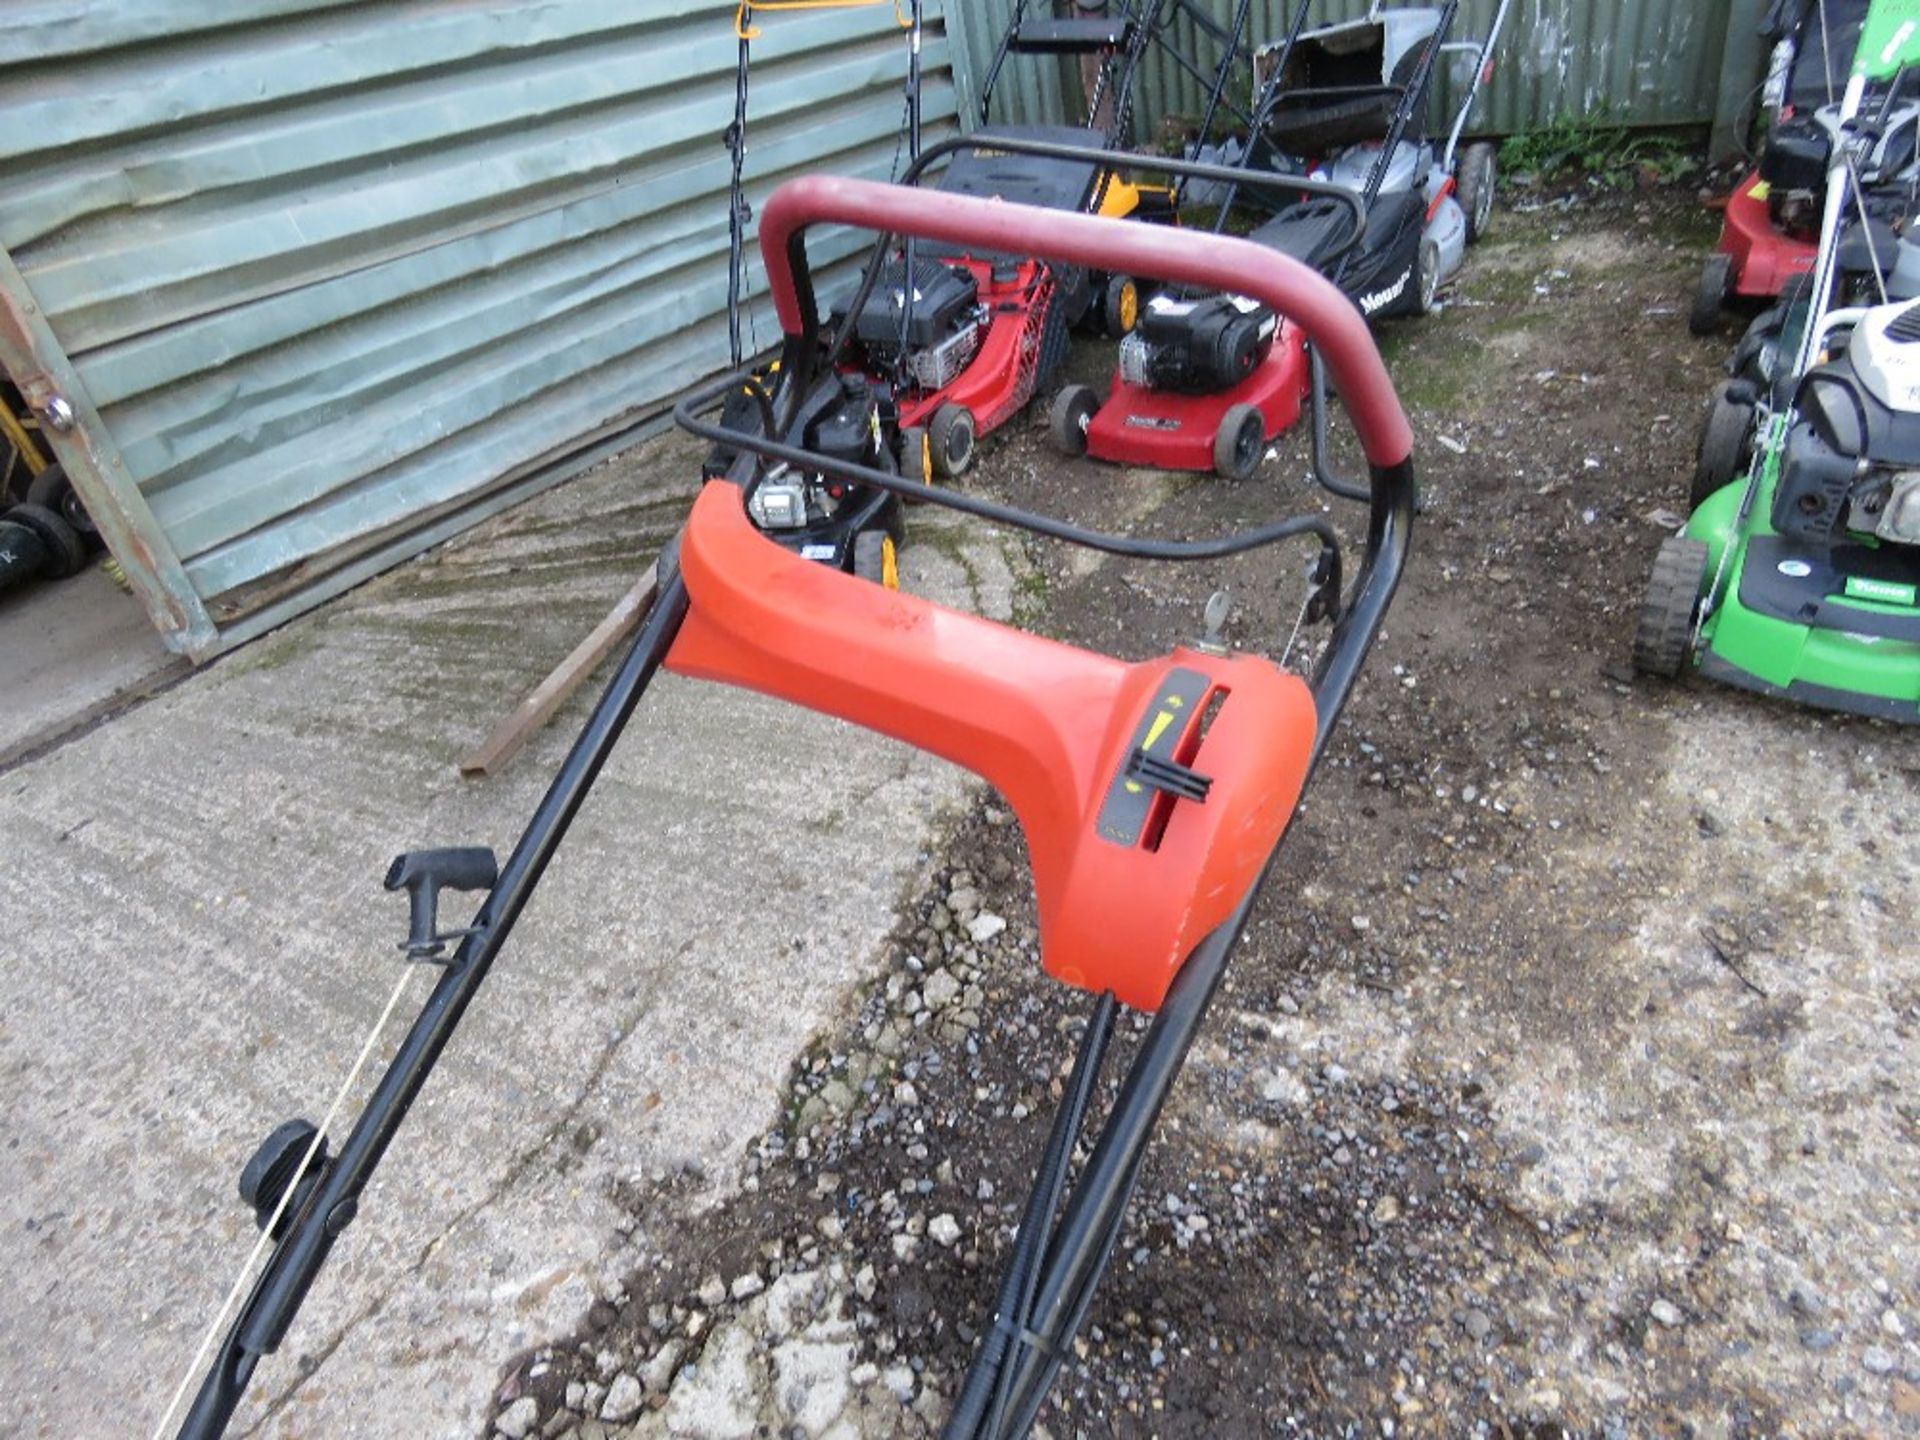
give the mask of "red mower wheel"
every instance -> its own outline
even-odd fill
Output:
[[[1088,427],[1099,406],[1097,394],[1090,386],[1074,384],[1064,387],[1055,397],[1049,415],[1049,436],[1055,448],[1067,457],[1078,457],[1085,454],[1088,446]]]
[[[1722,310],[1732,285],[1732,257],[1724,252],[1716,252],[1709,256],[1703,268],[1689,314],[1688,328],[1693,335],[1703,336],[1712,334],[1719,328]]]
[[[942,405],[935,411],[927,431],[934,474],[943,479],[958,479],[966,473],[974,459],[977,435],[977,424],[972,412],[963,406],[949,403]]]
[[[1256,405],[1240,403],[1228,408],[1216,432],[1213,453],[1214,468],[1221,477],[1238,481],[1250,479],[1259,465],[1266,442],[1264,417]]]

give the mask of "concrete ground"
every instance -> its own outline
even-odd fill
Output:
[[[379,889],[389,856],[412,846],[485,842],[505,856],[598,690],[583,691],[501,777],[464,782],[454,761],[607,610],[685,513],[695,452],[668,436],[348,596],[52,752],[0,774],[0,1065],[7,1101],[0,1251],[10,1296],[0,1313],[0,1436],[121,1436],[150,1434],[255,1233],[234,1181],[259,1138],[294,1114],[317,1118],[395,981],[405,904]],[[589,1299],[631,1269],[615,1198],[620,1186],[698,1166],[720,1187],[773,1115],[790,1066],[873,959],[899,893],[918,880],[930,827],[961,796],[960,772],[901,746],[757,697],[665,677],[643,705],[278,1355],[262,1366],[235,1434],[431,1438],[478,1433],[502,1356],[579,1323]],[[917,510],[904,567],[909,588],[994,614],[1014,593],[1005,552],[941,536],[939,514]],[[431,981],[421,974],[386,1037],[390,1051]]]
[[[183,674],[188,662],[168,651],[138,602],[120,589],[96,564],[63,581],[36,584],[0,598],[0,766]]]

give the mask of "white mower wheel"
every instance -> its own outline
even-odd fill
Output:
[[[974,459],[977,436],[977,423],[971,411],[960,404],[943,404],[935,411],[927,431],[931,447],[934,472],[940,478],[952,480],[962,477],[970,467]]]

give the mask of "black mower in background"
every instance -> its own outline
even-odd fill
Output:
[[[1325,249],[1339,231],[1324,203],[1291,204],[1252,232],[1252,239],[1329,272],[1369,319],[1430,311],[1439,287],[1459,271],[1467,247],[1489,226],[1497,179],[1494,146],[1483,142],[1459,145],[1468,115],[1492,67],[1492,56],[1512,0],[1502,0],[1483,40],[1449,40],[1459,0],[1436,6],[1373,7],[1364,18],[1306,30],[1302,24],[1312,0],[1303,0],[1287,36],[1255,53],[1263,75],[1247,157],[1248,167],[1313,178],[1349,188],[1361,197],[1367,223],[1359,244],[1329,269]],[[1474,55],[1473,71],[1442,143],[1428,125],[1434,71],[1442,54],[1457,51]]]
[[[783,467],[756,491],[749,518],[769,537],[804,557],[897,590],[900,583],[898,557],[907,537],[900,495],[801,468]],[[759,429],[773,422],[767,396],[779,383],[777,368],[747,377],[726,402],[729,429],[778,434],[786,443],[851,464],[877,467],[929,483],[927,442],[920,431],[903,432],[896,386],[849,373],[820,365],[810,391],[793,409],[782,433]],[[732,22],[737,42],[735,112],[724,138],[730,154],[728,312],[730,361],[735,371],[745,363],[742,317],[745,297],[747,226],[753,215],[745,194],[752,42],[762,33],[754,27],[754,5],[742,3]],[[893,7],[907,39],[901,139],[910,164],[920,154],[922,117],[920,84],[922,0],[905,0]],[[726,475],[736,456],[732,447],[716,443],[702,464],[703,479]],[[884,0],[809,0],[809,8],[871,8]]]
[[[95,525],[57,459],[52,458],[32,414],[10,382],[0,376],[0,477],[6,482],[0,486],[0,594],[40,579],[63,579],[78,573],[101,542]]]
[[[0,594],[38,579],[61,579],[74,575],[85,567],[89,554],[88,541],[60,513],[43,505],[25,502],[0,513]]]
[[[280,1348],[327,1256],[353,1221],[373,1172],[493,964],[649,684],[663,666],[687,677],[744,686],[887,733],[977,771],[1006,797],[1030,842],[1045,968],[1095,998],[982,1338],[944,1431],[947,1440],[1011,1440],[1029,1434],[1114,1250],[1147,1145],[1306,786],[1378,634],[1402,572],[1414,510],[1411,430],[1367,329],[1348,301],[1311,269],[1242,241],[849,179],[813,177],[786,183],[769,201],[760,239],[786,340],[769,421],[739,430],[700,417],[746,383],[738,373],[703,387],[675,411],[683,427],[739,455],[728,477],[705,484],[678,539],[655,606],[505,863],[481,846],[413,852],[394,861],[385,884],[411,897],[407,958],[387,1013],[421,969],[435,975],[431,992],[336,1153],[324,1127],[297,1120],[275,1130],[241,1174],[268,1258],[250,1289],[243,1270],[157,1431],[163,1437],[205,1354],[212,1356],[178,1435],[202,1440],[224,1433],[260,1361]],[[1123,556],[1192,562],[1301,542],[1314,552],[1304,615],[1332,629],[1310,677],[1223,644],[1224,603],[1209,602],[1203,635],[1165,655],[1129,662],[1049,640],[806,563],[756,531],[745,510],[776,465],[795,466],[900,494],[913,481],[784,442],[813,387],[823,347],[804,236],[821,224],[881,229],[880,258],[898,236],[1249,293],[1298,323],[1328,361],[1370,467],[1365,557],[1348,583],[1335,528],[1317,512],[1195,541],[1113,535],[947,489],[926,498],[979,519]],[[1077,1159],[1121,1004],[1154,1014],[1100,1130]],[[442,933],[436,907],[444,889],[485,892],[472,924]],[[1124,155],[1122,163],[1190,171],[1184,162]]]

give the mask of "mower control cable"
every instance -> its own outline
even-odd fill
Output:
[[[1173,561],[1216,560],[1310,534],[1321,542],[1322,551],[1338,556],[1338,537],[1329,521],[1318,515],[1302,515],[1201,539],[1168,540],[1137,537],[1092,529],[1075,523],[951,489],[932,488],[900,474],[836,457],[702,418],[701,413],[735,387],[755,384],[750,372],[738,372],[708,383],[685,396],[673,409],[675,423],[697,437],[795,467],[873,487],[1064,542],[1128,558]],[[758,467],[745,492],[748,499],[763,477],[764,467]],[[1334,559],[1332,578],[1337,592],[1338,560]]]

